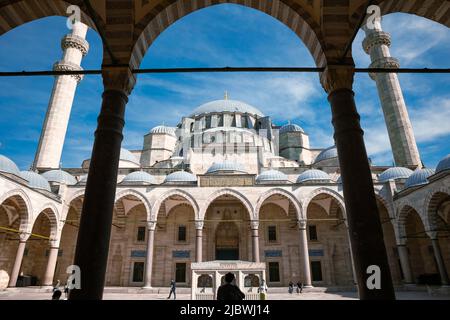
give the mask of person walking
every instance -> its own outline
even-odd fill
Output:
[[[175,301],[176,297],[176,283],[172,278],[170,286],[170,291],[169,295],[167,299],[171,299],[170,298],[173,292],[174,298]]]
[[[57,280],[57,282],[55,286],[53,287],[52,292],[52,300],[59,300],[62,294],[62,293],[59,287],[60,287],[60,280]]]
[[[290,281],[289,284],[288,289],[288,291],[291,295],[293,293],[294,285],[292,281]]]
[[[235,278],[234,274],[232,273],[227,273],[225,276],[225,284],[221,285],[218,289],[217,294],[217,300],[243,300],[245,297],[245,295],[236,285],[232,284],[232,283]]]
[[[302,282],[300,281],[298,281],[297,284],[297,294],[301,294],[304,286]]]

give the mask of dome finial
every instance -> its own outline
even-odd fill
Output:
[[[224,100],[228,100],[229,98],[228,92],[226,89],[224,95]]]

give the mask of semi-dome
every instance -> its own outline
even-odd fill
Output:
[[[432,169],[425,168],[427,169],[419,169],[414,171],[406,181],[405,184],[405,188],[409,188],[411,187],[423,185],[428,183],[428,178],[436,172]]]
[[[287,125],[283,125],[279,130],[279,133],[282,134],[289,132],[300,132],[304,133],[304,130],[299,126],[295,124],[285,124]]]
[[[162,125],[160,126],[155,127],[149,132],[152,134],[168,134],[173,136],[177,136],[175,134],[175,128],[171,127],[167,127],[167,126]]]
[[[122,183],[131,184],[156,184],[156,181],[154,177],[150,174],[146,172],[142,171],[136,171],[127,175],[122,181]]]
[[[338,157],[336,146],[331,146],[331,147],[324,149],[316,158],[314,163],[318,163],[325,160],[334,159]]]
[[[44,173],[42,175],[47,181],[51,182],[55,182],[60,184],[73,185],[77,183],[77,182],[76,178],[67,172],[59,169],[60,170],[51,170]]]
[[[201,114],[212,113],[233,112],[246,113],[261,116],[259,117],[264,117],[263,113],[255,107],[243,102],[235,100],[229,100],[217,100],[206,103],[198,107],[191,113],[190,117],[194,117]]]
[[[28,182],[29,187],[37,189],[45,190],[51,192],[51,190],[50,186],[48,182],[44,177],[37,173],[32,171],[20,171],[20,176]]]
[[[256,182],[259,183],[263,184],[268,183],[288,182],[288,177],[283,173],[277,170],[268,170],[263,172],[256,177]]]
[[[297,179],[297,183],[301,183],[309,181],[327,181],[327,182],[331,180],[329,175],[325,172],[321,170],[313,169],[306,171],[299,175]]]
[[[5,156],[1,155],[0,156],[0,172],[4,172],[13,174],[18,176],[20,175],[20,171],[16,164],[10,159]]]
[[[386,170],[382,173],[380,175],[378,180],[381,182],[385,182],[390,180],[403,179],[407,179],[413,172],[413,171],[407,168],[401,167],[394,167]]]
[[[139,161],[136,156],[129,151],[129,150],[122,148],[120,150],[120,160],[123,161],[128,161],[137,164],[139,164]]]
[[[184,171],[178,171],[170,174],[166,177],[164,182],[166,183],[173,184],[178,184],[189,183],[191,184],[197,182],[197,178],[194,174]]]
[[[450,154],[448,155],[440,161],[436,169],[436,173],[443,172],[441,171],[449,170],[450,168]]]
[[[209,174],[219,172],[236,172],[247,173],[244,165],[238,162],[233,161],[229,160],[226,160],[222,162],[216,162],[208,169],[206,173]]]

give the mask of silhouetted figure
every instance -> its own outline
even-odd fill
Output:
[[[176,297],[176,283],[172,278],[170,286],[170,291],[169,295],[167,299],[171,299],[170,298],[173,292],[174,298],[175,301]]]
[[[218,289],[217,296],[217,300],[243,300],[245,297],[245,295],[236,285],[232,284],[232,283],[235,278],[234,274],[232,273],[227,273],[225,276],[225,284],[221,285]]]
[[[302,292],[304,286],[302,282],[300,281],[298,281],[297,284],[297,294],[303,293]]]
[[[292,294],[294,289],[294,285],[292,281],[289,282],[288,292],[291,294]]]
[[[56,285],[53,288],[52,293],[53,291],[52,296],[52,300],[59,300],[62,294],[62,293],[59,287],[60,285],[60,281],[58,280]]]
[[[266,284],[264,279],[262,279],[260,285],[258,289],[258,293],[260,294],[260,300],[266,300],[266,296],[267,294],[268,288]]]

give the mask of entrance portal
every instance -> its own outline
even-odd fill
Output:
[[[222,222],[218,224],[216,231],[216,260],[239,260],[239,232],[238,228],[235,223],[231,222]]]

